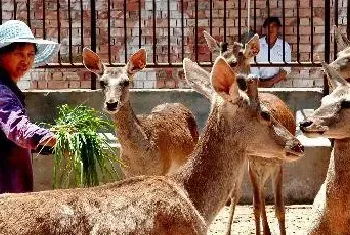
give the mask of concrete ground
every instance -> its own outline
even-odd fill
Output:
[[[295,234],[302,235],[307,234],[307,230],[310,225],[311,205],[295,205],[291,206],[286,206],[286,229],[287,234]],[[244,235],[255,234],[255,224],[254,219],[253,210],[252,206],[237,206],[235,211],[234,222],[231,231],[231,235]],[[216,234],[221,235],[225,235],[227,225],[228,221],[229,212],[229,208],[225,206],[218,215],[215,220],[211,225],[209,229],[208,235],[212,235]],[[273,206],[267,206],[267,215],[271,231],[272,234],[277,235],[279,234],[278,223],[277,219],[275,218]]]

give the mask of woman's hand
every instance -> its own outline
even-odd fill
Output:
[[[280,70],[276,75],[274,75],[272,79],[267,81],[261,80],[260,79],[259,86],[259,87],[264,88],[270,88],[274,86],[274,84],[281,82],[279,81],[284,81],[286,80],[286,76],[287,74],[284,70]]]
[[[269,88],[274,87],[272,86],[276,83],[274,83],[274,79],[266,81],[260,80],[259,83],[259,87],[262,88]]]
[[[49,155],[53,153],[53,147],[55,146],[56,142],[56,138],[57,137],[53,136],[48,139],[44,139],[46,140],[40,142],[35,150],[32,150],[33,153],[40,153],[42,155]]]
[[[41,146],[54,147],[56,143],[56,138],[54,135],[48,139],[45,140],[40,142],[39,145]]]

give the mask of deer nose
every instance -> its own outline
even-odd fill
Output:
[[[107,110],[116,110],[118,106],[118,102],[117,101],[115,102],[106,102],[106,106]]]
[[[305,129],[305,128],[310,126],[313,122],[311,121],[303,121],[305,122],[301,122],[299,125],[299,126],[301,130]]]
[[[303,153],[304,151],[304,146],[302,144],[298,144],[294,146],[293,145],[292,149],[294,152]]]
[[[244,77],[237,76],[237,81],[236,79],[238,87],[238,88],[244,91],[247,89],[247,83]]]

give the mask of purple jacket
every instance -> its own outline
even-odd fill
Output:
[[[15,193],[33,191],[33,177],[31,153],[30,149],[35,149],[41,141],[43,141],[51,137],[52,135],[49,131],[31,123],[24,107],[24,99],[23,95],[14,83],[8,80],[7,76],[0,70],[0,193],[9,192]]]

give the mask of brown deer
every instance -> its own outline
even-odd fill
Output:
[[[98,75],[105,98],[104,106],[105,110],[111,114],[116,124],[116,131],[121,147],[120,152],[120,156],[126,167],[123,168],[123,172],[126,177],[141,175],[165,175],[175,171],[186,162],[189,155],[198,141],[199,135],[195,119],[191,111],[183,105],[179,103],[167,103],[159,105],[153,108],[150,114],[135,115],[130,100],[130,84],[136,72],[143,69],[146,65],[146,52],[144,48],[140,49],[131,56],[126,66],[121,68],[111,67],[106,67],[99,56],[88,48],[84,48],[83,53],[83,61],[86,68]]]
[[[340,75],[337,71],[323,61],[322,65],[328,75],[329,81],[334,89],[332,93],[322,98],[320,107],[316,109],[312,115],[308,117],[306,121],[300,123],[300,127],[304,134],[309,137],[316,137],[320,136],[334,139],[334,148],[331,155],[329,166],[325,182],[322,185],[314,200],[313,207],[314,214],[311,218],[314,220],[309,233],[313,235],[320,234],[333,234],[342,235],[349,234],[350,218],[350,173],[349,169],[350,165],[350,127],[349,123],[350,117],[350,85]]]
[[[346,35],[342,33],[340,29],[335,25],[334,24],[335,37],[337,44],[339,52],[337,54],[337,58],[331,63],[330,64],[331,67],[337,70],[341,77],[342,76],[345,80],[350,81],[350,75],[349,77],[350,71],[350,41],[348,40]]]
[[[262,218],[263,226],[263,234],[271,234],[267,219],[265,208],[265,191],[264,186],[266,181],[271,177],[274,192],[275,202],[275,211],[279,224],[280,234],[286,234],[285,221],[285,211],[283,197],[283,162],[279,159],[268,159],[248,156],[249,161],[248,166],[248,170],[253,189],[253,201],[256,230],[256,234],[261,234],[260,223],[260,218]],[[241,78],[240,83],[243,90],[245,86],[244,80],[246,75],[250,72],[250,60],[259,53],[260,48],[259,37],[256,33],[247,43],[245,47],[240,43],[235,42],[229,51],[226,44],[217,41],[204,30],[204,36],[210,49],[214,53],[219,53],[226,59],[230,65],[237,73],[241,74]],[[286,104],[276,96],[268,93],[259,93],[260,101],[271,115],[291,133],[295,136],[296,130],[296,126],[294,116]],[[239,201],[239,196],[231,200],[231,204],[228,228],[226,234],[231,234],[231,227],[234,213],[235,205]],[[196,77],[208,81],[210,76],[201,69],[202,76],[197,75]],[[206,87],[200,89],[201,93],[206,93],[210,95],[209,89],[206,81],[202,87]],[[239,195],[240,189],[235,186],[236,195]],[[298,158],[293,158],[288,161],[294,161]],[[249,76],[254,78],[255,76],[251,74]],[[199,83],[196,87],[200,87]]]
[[[142,235],[146,234],[161,235],[185,235],[206,234],[209,225],[231,194],[232,188],[238,172],[248,155],[283,159],[287,155],[296,157],[303,154],[303,148],[299,141],[292,135],[271,116],[262,115],[257,90],[257,81],[249,80],[247,92],[240,91],[236,83],[235,74],[223,58],[219,57],[215,61],[211,75],[211,81],[215,94],[211,101],[211,110],[203,134],[187,162],[180,168],[178,172],[168,176],[140,176],[131,178],[118,182],[90,188],[56,190],[19,194],[5,194],[0,196],[0,234],[16,235],[31,234],[39,235],[68,234],[76,235],[85,234],[129,234]],[[272,140],[269,145],[263,143],[264,138]]]

